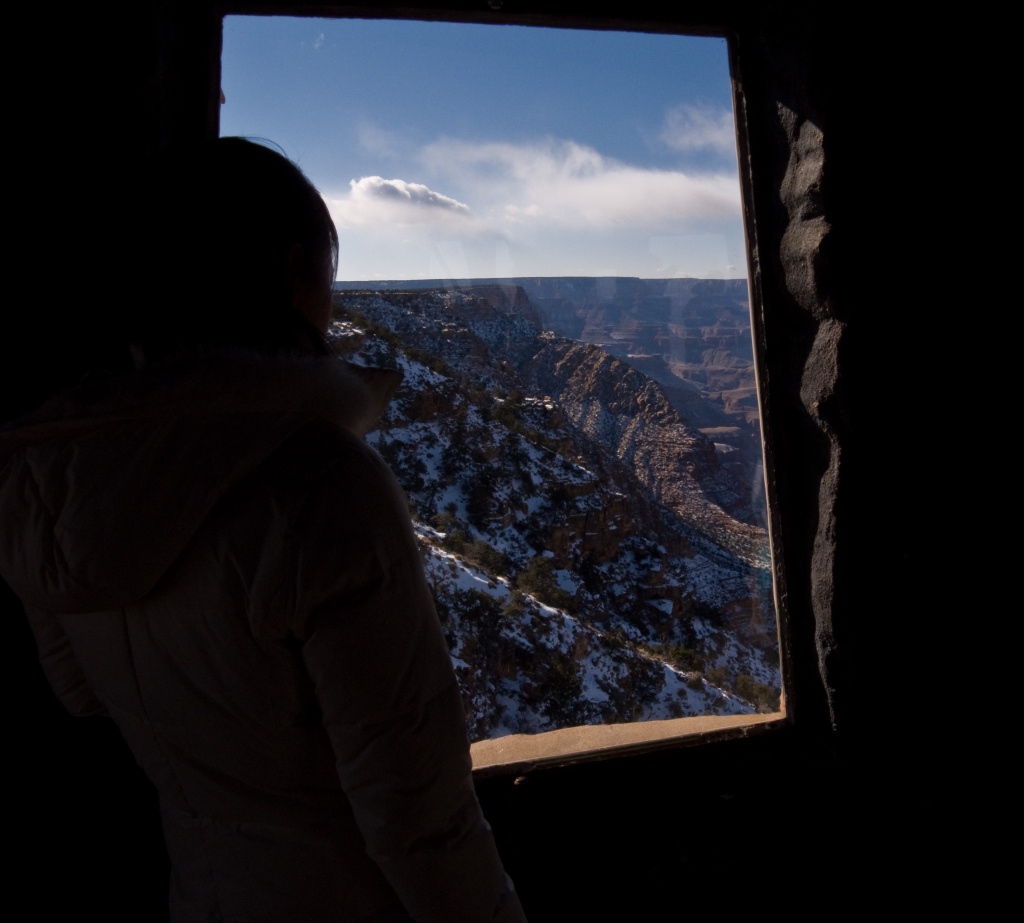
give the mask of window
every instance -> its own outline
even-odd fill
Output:
[[[380,428],[368,437],[394,469],[408,495],[467,708],[477,766],[546,759],[779,718],[781,676],[731,89],[725,38],[440,23],[229,17],[224,20],[221,133],[266,137],[298,162],[328,201],[342,240],[333,338],[355,362],[401,366],[406,382]]]

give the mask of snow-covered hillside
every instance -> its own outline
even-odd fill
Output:
[[[570,341],[538,330],[530,313],[494,309],[486,300],[460,292],[338,294],[332,336],[336,348],[357,363],[401,368],[405,378],[379,429],[367,437],[392,467],[406,491],[467,709],[473,740],[581,724],[775,710],[780,680],[766,536],[744,509],[743,491],[717,463],[713,446],[672,412],[652,380],[596,349],[574,350]]]

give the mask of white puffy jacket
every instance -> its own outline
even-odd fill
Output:
[[[524,919],[474,794],[463,712],[454,673],[422,569],[404,496],[384,462],[362,439],[398,382],[384,373],[372,378],[335,359],[277,358],[232,351],[179,356],[143,372],[75,390],[0,435],[0,571],[26,606],[51,686],[72,713],[111,715],[159,793],[172,874],[172,921],[306,922],[407,919],[444,923]]]

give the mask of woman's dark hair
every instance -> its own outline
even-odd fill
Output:
[[[323,336],[294,306],[298,289],[330,285],[337,267],[338,234],[323,199],[299,168],[284,155],[260,142],[229,136],[166,158],[160,170],[156,265],[161,267],[146,316],[137,318],[134,340],[148,361],[180,348],[200,346],[241,346],[274,353],[303,347],[325,352]]]

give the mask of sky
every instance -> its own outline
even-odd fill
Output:
[[[747,273],[726,40],[718,38],[420,22],[229,16],[223,23],[221,134],[269,139],[300,166],[324,197],[340,234],[339,280],[464,279],[533,276],[599,276],[745,278]]]

